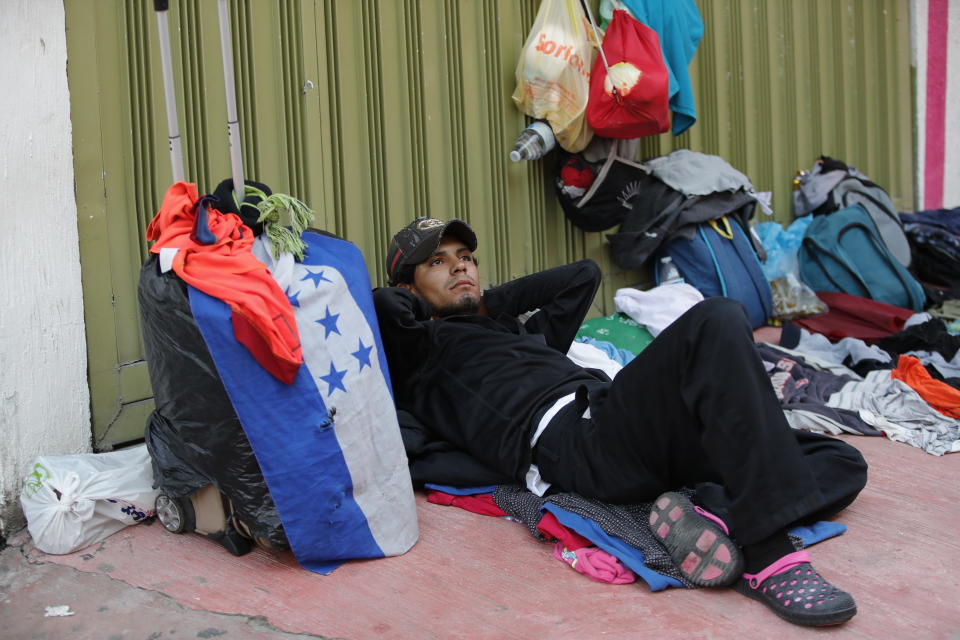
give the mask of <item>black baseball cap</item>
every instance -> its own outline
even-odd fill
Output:
[[[477,248],[477,238],[475,233],[467,223],[456,218],[445,222],[435,218],[419,217],[395,234],[390,243],[386,257],[386,268],[389,284],[393,286],[409,279],[409,269],[426,260],[434,253],[444,235],[453,235],[464,243],[471,252]]]

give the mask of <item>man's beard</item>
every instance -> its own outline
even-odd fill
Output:
[[[473,315],[478,313],[480,309],[480,299],[473,294],[467,294],[463,295],[459,300],[442,306],[432,306],[432,315],[437,318],[462,315]]]

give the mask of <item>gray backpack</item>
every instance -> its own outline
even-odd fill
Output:
[[[823,155],[809,172],[800,175],[798,182],[798,187],[794,192],[794,212],[797,217],[809,214],[827,214],[859,204],[865,209],[874,223],[884,244],[896,260],[906,267],[911,265],[911,253],[909,244],[896,208],[886,190],[871,181],[854,167]]]

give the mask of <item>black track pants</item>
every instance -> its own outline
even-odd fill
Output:
[[[725,518],[741,544],[755,543],[792,524],[831,516],[851,502],[866,483],[866,464],[859,452],[845,442],[825,436],[790,429],[753,343],[751,330],[741,304],[722,298],[711,298],[696,305],[670,326],[617,375],[605,397],[591,399],[591,418],[555,419],[540,438],[535,453],[543,477],[563,490],[614,503],[648,502],[665,490],[704,485],[704,505]]]

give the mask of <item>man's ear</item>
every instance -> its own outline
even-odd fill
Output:
[[[419,295],[418,291],[413,283],[401,282],[397,284],[398,287],[403,288],[409,291],[415,295]]]

